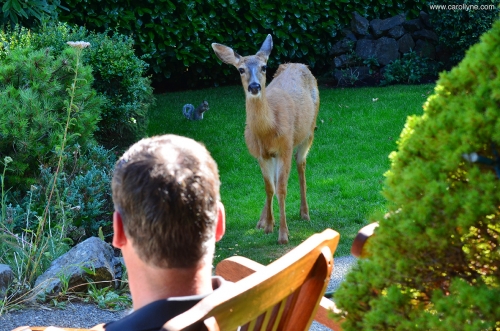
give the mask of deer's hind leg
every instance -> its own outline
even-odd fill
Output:
[[[307,203],[306,193],[307,189],[305,172],[306,168],[306,158],[313,141],[313,132],[311,135],[300,144],[297,149],[295,156],[299,178],[301,199],[300,214],[301,218],[308,221],[310,220],[308,204]]]
[[[275,171],[276,167],[276,158],[266,158],[268,159],[259,158],[259,165],[260,165],[264,181],[266,194],[266,201],[259,220],[256,227],[259,229],[263,228],[265,233],[269,233],[273,232],[274,223],[273,208],[272,209],[273,202],[273,198],[275,193],[276,181]]]

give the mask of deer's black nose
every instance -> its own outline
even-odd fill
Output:
[[[258,94],[261,89],[261,85],[255,82],[252,83],[248,85],[248,91],[254,95]]]

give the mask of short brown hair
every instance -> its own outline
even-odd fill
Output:
[[[133,245],[141,259],[150,264],[163,268],[190,268],[196,266],[205,256],[210,245],[214,245],[215,227],[217,216],[220,183],[217,165],[204,146],[191,139],[174,135],[164,135],[141,140],[129,148],[116,164],[112,182],[112,192],[115,209],[121,214],[126,235],[132,238]]]

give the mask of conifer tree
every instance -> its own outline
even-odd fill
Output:
[[[484,34],[479,43],[470,48],[462,62],[449,72],[442,73],[433,93],[425,103],[423,116],[409,116],[398,142],[398,151],[391,154],[391,169],[387,172],[383,193],[387,200],[388,214],[375,214],[372,219],[380,224],[368,246],[370,257],[360,261],[335,294],[335,299],[345,318],[344,330],[500,330],[500,113],[500,21],[497,20],[490,31]]]

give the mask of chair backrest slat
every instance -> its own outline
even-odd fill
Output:
[[[217,291],[207,297],[188,311],[172,319],[164,325],[163,330],[198,330],[206,318],[214,317],[220,330],[233,330],[250,322],[248,330],[253,330],[254,325],[264,330],[308,330],[317,308],[328,283],[333,264],[333,254],[338,244],[339,234],[329,228],[321,233],[313,235],[294,249],[276,261],[239,281],[226,291]],[[273,307],[279,305],[278,311]]]

